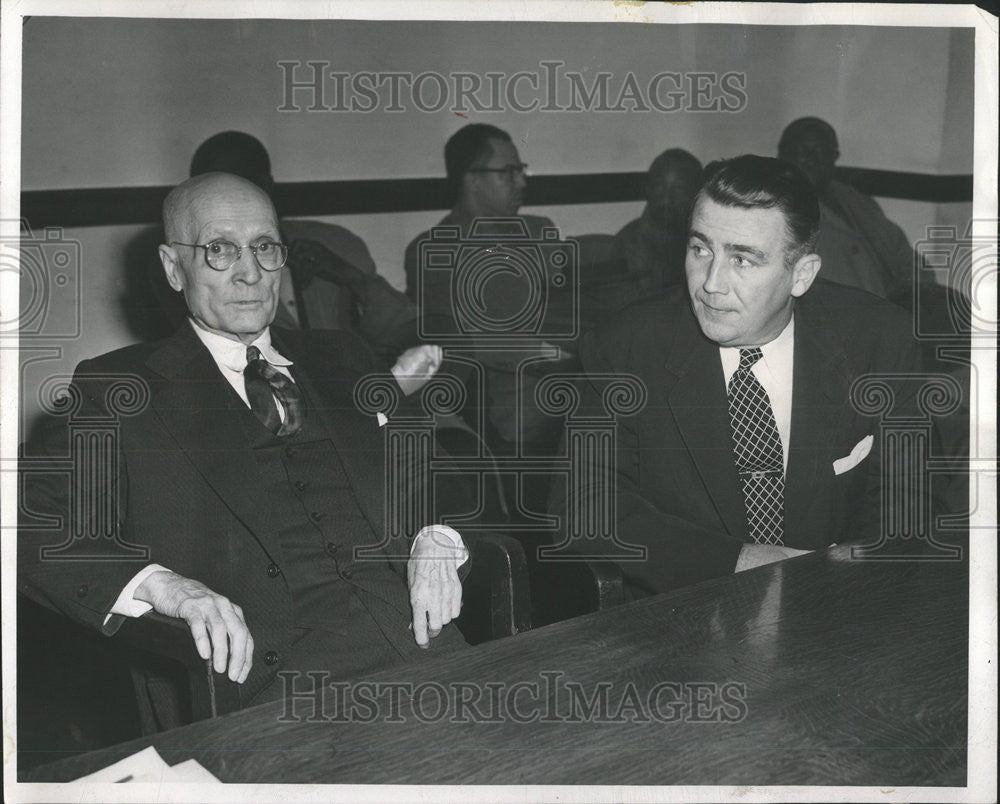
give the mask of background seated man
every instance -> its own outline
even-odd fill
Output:
[[[874,540],[879,536],[881,471],[879,423],[855,409],[849,396],[853,380],[870,373],[918,371],[920,362],[906,312],[870,294],[816,279],[822,261],[813,248],[821,217],[815,190],[799,168],[775,159],[747,156],[709,165],[692,214],[686,265],[687,285],[634,305],[584,339],[580,354],[586,374],[628,374],[641,380],[648,398],[641,412],[618,419],[615,489],[594,485],[573,499],[557,484],[552,507],[565,518],[569,506],[594,506],[594,495],[617,494],[616,540],[646,548],[646,559],[620,563],[634,594],[656,593],[850,540]],[[583,414],[601,409],[599,381],[582,382]],[[572,549],[612,554],[617,547],[607,538],[572,545]],[[589,476],[604,477],[603,466]]]
[[[652,295],[666,287],[684,283],[688,222],[695,196],[701,183],[702,166],[698,159],[684,149],[674,148],[663,152],[651,163],[646,180],[646,206],[641,216],[625,225],[616,235],[626,259],[630,276],[638,283],[644,296]]]
[[[477,218],[520,218],[533,239],[538,239],[543,229],[556,227],[551,220],[541,216],[517,215],[525,199],[527,165],[522,162],[509,134],[500,128],[486,124],[471,124],[465,126],[449,138],[445,146],[445,165],[449,191],[454,199],[452,209],[437,225],[459,227],[462,237],[467,237],[471,226]],[[404,259],[407,297],[417,302],[419,243],[431,236],[427,230],[414,238],[406,248]],[[447,303],[448,288],[443,286],[424,287],[424,302],[434,306]],[[496,229],[497,223],[491,231],[504,234],[502,229]]]
[[[816,188],[820,200],[821,220],[815,251],[824,259],[821,277],[844,284],[860,287],[896,303],[919,316],[920,328],[928,333],[947,333],[964,336],[960,342],[952,338],[948,344],[953,358],[941,359],[937,347],[940,342],[926,335],[921,339],[922,359],[927,370],[954,375],[964,390],[963,415],[935,418],[935,431],[938,442],[936,452],[944,456],[961,457],[969,455],[968,424],[968,402],[970,382],[968,358],[956,357],[956,347],[959,343],[967,356],[969,347],[971,305],[964,291],[938,285],[930,271],[922,270],[906,236],[900,228],[887,218],[874,200],[833,177],[839,153],[836,133],[829,124],[819,118],[807,117],[794,121],[783,132],[779,146],[779,157],[800,167]],[[968,477],[962,473],[938,480],[948,488],[940,494],[950,500],[948,507],[955,511],[966,511],[968,496]],[[919,285],[914,308],[914,278]]]
[[[183,293],[189,316],[171,338],[128,347],[80,364],[70,393],[79,403],[81,416],[109,417],[109,391],[124,374],[148,388],[148,405],[121,419],[117,437],[116,479],[81,472],[26,483],[25,510],[60,518],[62,530],[23,530],[19,535],[19,587],[79,622],[113,635],[125,619],[152,610],[187,621],[199,654],[239,685],[242,705],[279,697],[284,690],[274,675],[280,670],[326,670],[342,678],[418,658],[436,634],[441,651],[464,643],[457,630],[444,628],[459,612],[462,594],[459,570],[468,551],[454,530],[428,521],[418,532],[393,534],[381,557],[363,559],[355,549],[384,544],[384,444],[375,418],[357,411],[351,393],[356,380],[374,369],[374,358],[362,340],[346,332],[287,330],[271,326],[279,303],[281,270],[286,254],[272,202],[259,187],[234,175],[213,173],[190,179],[171,191],[163,206],[166,241],[159,251],[169,286]],[[86,560],[45,560],[40,548],[71,542],[75,527],[91,533],[108,510],[120,540],[149,548],[149,562],[119,561],[121,545],[109,538],[87,539],[87,546],[108,554]],[[43,430],[25,454],[63,456],[68,448],[65,425]],[[85,497],[103,504],[81,511],[71,501]],[[84,462],[91,467],[100,457],[87,454]]]
[[[454,134],[445,145],[445,162],[448,182],[455,204],[437,226],[457,226],[461,240],[468,243],[471,235],[490,248],[489,237],[496,236],[498,245],[510,236],[539,241],[545,228],[556,229],[552,221],[544,217],[518,215],[527,185],[524,164],[508,133],[490,124],[469,124]],[[560,434],[552,419],[541,414],[534,403],[533,391],[539,376],[558,367],[558,361],[535,362],[533,370],[518,379],[515,368],[526,352],[483,349],[475,357],[486,368],[486,399],[483,405],[488,423],[488,442],[496,452],[513,452],[518,444],[542,443],[555,448]],[[442,272],[425,273],[418,299],[421,274],[419,262],[421,245],[431,239],[431,231],[419,234],[407,247],[404,260],[408,296],[422,305],[420,316],[434,318],[446,327],[455,319],[455,306],[450,279]],[[503,257],[498,253],[495,273],[483,286],[483,307],[490,310],[507,309],[516,312],[522,304],[526,289],[515,272],[504,271]],[[462,376],[461,368],[450,366],[446,369]],[[518,428],[517,413],[519,405],[523,415]],[[475,336],[469,335],[469,346],[476,346]],[[546,345],[540,337],[537,342],[539,349]]]
[[[794,120],[783,132],[778,147],[778,157],[799,167],[811,181],[818,195],[821,221],[815,248],[823,261],[822,278],[839,283],[858,287],[908,307],[913,282],[914,256],[908,240],[900,227],[888,219],[873,199],[834,178],[836,162],[840,156],[836,132],[828,123],[814,116]]]

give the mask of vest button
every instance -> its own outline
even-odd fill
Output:
[[[86,584],[82,584],[77,590],[77,597],[82,598],[88,594],[89,588]]]
[[[338,544],[331,542],[327,542],[326,546],[326,550],[331,554],[335,554],[338,549]]]
[[[324,513],[315,511],[310,514],[310,518],[315,522],[318,522],[325,518],[326,515]]]
[[[307,487],[307,483],[303,481],[299,480],[294,483],[295,489],[299,491],[304,491]]]
[[[268,565],[266,570],[267,574],[270,578],[276,578],[281,572],[279,567],[276,564],[272,563]]]
[[[271,650],[266,652],[264,656],[264,660],[267,665],[272,666],[278,663],[278,655],[276,651]]]

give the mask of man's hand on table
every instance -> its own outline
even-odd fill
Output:
[[[801,555],[811,551],[792,548],[784,546],[774,545],[744,544],[739,555],[734,572],[738,573],[749,569]]]
[[[212,658],[215,671],[221,673],[228,671],[228,677],[234,682],[243,683],[251,670],[254,645],[253,639],[246,625],[241,607],[213,591],[203,584],[170,571],[160,571],[149,575],[135,590],[134,597],[149,604],[160,614],[185,620],[189,627],[199,654],[204,659]]]
[[[445,625],[460,614],[462,602],[462,585],[458,576],[456,556],[457,549],[454,543],[440,534],[431,532],[418,539],[414,545],[407,566],[408,583],[412,613],[412,629],[415,640],[420,647],[429,648],[429,639],[437,636]]]

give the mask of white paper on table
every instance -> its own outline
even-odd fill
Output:
[[[178,764],[170,767],[170,775],[168,780],[172,782],[189,783],[221,783],[218,778],[192,758]]]
[[[170,768],[161,757],[154,747],[150,746],[105,768],[83,777],[76,781],[100,783],[113,783],[130,781],[139,782],[161,782],[170,772]]]
[[[168,766],[154,747],[150,746],[105,768],[77,780],[78,782],[101,783],[122,783],[126,782],[155,783],[219,783],[218,779],[194,759],[188,759],[174,766]]]

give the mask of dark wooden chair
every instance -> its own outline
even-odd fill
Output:
[[[151,612],[140,618],[126,620],[115,637],[127,646],[143,734],[150,734],[198,720],[225,714],[239,707],[237,688],[224,675],[215,673],[209,661],[199,658],[185,621]],[[531,606],[526,560],[522,546],[517,540],[503,534],[483,533],[468,539],[472,564],[464,582],[463,610],[456,624],[470,645],[510,636],[531,629]]]
[[[538,627],[625,603],[627,599],[620,567],[613,562],[592,560],[580,561],[539,560],[532,549],[527,548],[533,624]]]

